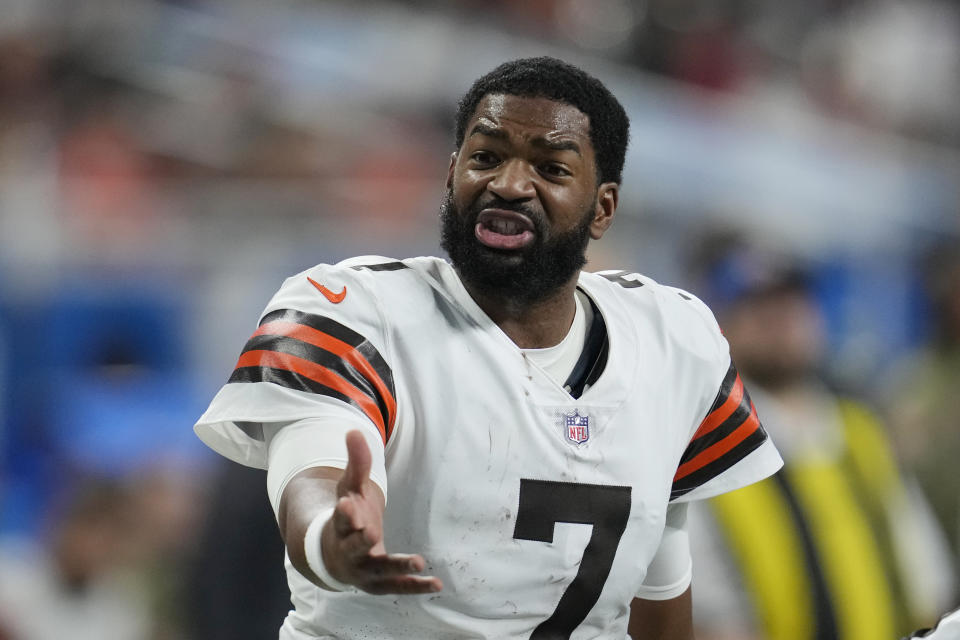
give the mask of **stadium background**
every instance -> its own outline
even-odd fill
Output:
[[[341,2],[220,2],[124,0],[0,0],[0,539],[0,576],[33,575],[22,558],[53,558],[84,525],[96,531],[102,544],[79,542],[82,571],[124,574],[126,589],[108,594],[92,615],[117,638],[208,638],[195,611],[234,604],[220,583],[197,576],[243,568],[212,564],[226,532],[261,551],[254,525],[210,525],[258,490],[258,479],[227,470],[194,439],[190,427],[230,370],[263,305],[284,277],[313,264],[365,253],[398,257],[437,252],[436,214],[449,153],[454,102],[473,79],[509,57],[550,54],[581,64],[608,83],[632,116],[632,136],[616,230],[591,250],[591,268],[634,269],[721,303],[730,285],[716,269],[704,269],[704,246],[734,238],[751,252],[802,267],[812,278],[827,321],[830,378],[887,412],[895,410],[905,363],[935,343],[937,318],[929,287],[931,266],[960,253],[960,4],[943,0],[767,2],[755,0],[601,0]],[[252,584],[247,607],[266,609],[267,582]],[[24,613],[0,609],[0,638],[4,620]]]

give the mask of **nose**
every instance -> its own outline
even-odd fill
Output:
[[[510,201],[535,198],[536,193],[529,166],[525,163],[518,159],[511,159],[501,164],[496,174],[487,185],[487,189],[504,200]]]

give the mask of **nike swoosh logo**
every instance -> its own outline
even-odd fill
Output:
[[[307,277],[308,281],[325,296],[324,297],[332,303],[337,304],[343,301],[346,295],[346,286],[344,286],[341,292],[335,293],[326,287],[320,284],[311,278]]]

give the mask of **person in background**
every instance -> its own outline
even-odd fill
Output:
[[[894,638],[935,620],[937,613],[949,607],[953,582],[943,537],[924,499],[899,470],[884,427],[867,405],[830,387],[821,372],[826,358],[824,323],[807,274],[784,261],[744,249],[732,250],[712,267],[719,320],[758,411],[782,453],[786,465],[773,477],[692,507],[690,517],[694,562],[695,622],[700,640],[727,638],[788,640]]]
[[[128,544],[135,524],[130,522],[129,497],[125,488],[114,481],[82,477],[70,490],[45,546],[39,546],[24,540],[4,539],[0,545],[0,638],[5,634],[13,640],[106,640],[149,640],[152,625],[146,593],[134,572],[130,571]]]
[[[211,495],[205,505],[205,517],[191,553],[185,580],[184,602],[190,636],[199,640],[262,640],[276,634],[277,623],[290,609],[290,596],[283,567],[284,547],[266,494],[263,490],[266,480],[264,471],[224,462],[216,468]]]
[[[960,474],[957,467],[960,456],[960,246],[955,245],[936,251],[930,256],[926,269],[926,283],[928,297],[932,305],[934,326],[932,338],[926,345],[900,365],[884,395],[896,443],[905,465],[918,480],[951,543],[955,570],[960,572]]]

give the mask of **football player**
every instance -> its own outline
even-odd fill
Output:
[[[194,429],[209,446],[235,461],[268,469],[268,491],[286,544],[288,578],[294,606],[280,629],[281,639],[352,638],[617,638],[684,640],[692,637],[685,504],[756,482],[777,470],[782,461],[762,428],[710,310],[693,295],[630,272],[583,272],[587,242],[605,235],[617,211],[629,123],[622,106],[599,80],[552,57],[507,62],[476,81],[459,103],[441,216],[442,244],[451,262],[426,256],[401,260],[367,256],[315,267],[288,279],[270,301],[228,380]]]

